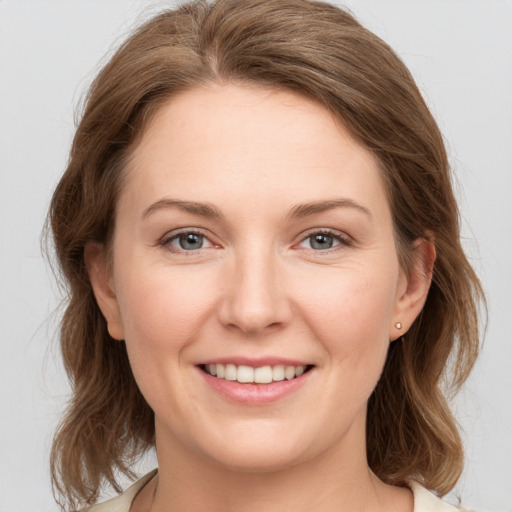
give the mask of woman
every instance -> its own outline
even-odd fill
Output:
[[[155,445],[159,467],[119,498],[91,510],[299,510],[426,511],[451,509],[425,488],[443,496],[455,485],[464,463],[461,441],[440,383],[449,380],[445,393],[457,390],[468,375],[478,353],[477,309],[483,291],[460,246],[458,218],[443,139],[411,76],[390,48],[346,13],[328,4],[303,0],[219,0],[213,3],[195,2],[155,16],[126,41],[94,81],[73,144],[69,166],[55,192],[49,213],[57,254],[71,292],[61,331],[63,357],[74,387],[73,399],[54,442],[51,467],[56,489],[64,508],[95,504],[104,479],[116,488],[115,472],[130,473],[130,462]]]

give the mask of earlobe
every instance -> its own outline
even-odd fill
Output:
[[[120,340],[124,340],[124,332],[118,303],[112,281],[111,273],[105,253],[103,244],[89,242],[86,246],[84,255],[86,267],[96,300],[101,311],[107,323],[109,334],[115,339]]]
[[[399,286],[398,295],[396,299],[389,339],[392,341],[405,334],[420,313],[426,301],[432,279],[434,264],[436,256],[435,245],[432,240],[425,238],[420,238],[415,241],[413,245],[413,265],[408,275],[404,273],[401,277],[404,281],[402,286]]]

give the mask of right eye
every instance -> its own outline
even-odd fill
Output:
[[[161,245],[168,248],[173,252],[191,252],[212,247],[214,246],[204,234],[194,231],[183,231],[165,238],[161,243]]]

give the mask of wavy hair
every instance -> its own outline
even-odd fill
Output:
[[[404,268],[410,265],[413,241],[428,234],[434,239],[437,253],[431,287],[423,310],[407,334],[391,345],[382,376],[369,401],[367,420],[367,454],[369,466],[382,481],[401,486],[410,478],[443,495],[455,485],[463,467],[463,449],[457,426],[447,400],[463,383],[477,358],[479,346],[478,310],[484,299],[481,286],[461,247],[458,209],[452,189],[450,170],[443,138],[409,71],[389,46],[354,19],[348,12],[327,3],[305,0],[197,0],[160,13],[138,28],[120,47],[92,82],[72,145],[68,166],[53,195],[48,218],[62,275],[70,295],[61,323],[60,340],[64,364],[73,389],[70,403],[53,441],[51,468],[54,493],[61,506],[78,507],[96,502],[101,484],[108,481],[119,492],[116,476],[119,472],[131,475],[130,464],[154,443],[154,414],[139,391],[131,371],[124,343],[112,339],[94,296],[84,261],[84,246],[91,241],[109,245],[115,226],[116,202],[123,184],[123,170],[148,121],[170,97],[185,90],[214,83],[254,84],[293,91],[324,105],[347,128],[353,137],[376,156],[387,188],[393,218],[398,255]]]

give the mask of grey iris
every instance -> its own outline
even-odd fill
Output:
[[[185,250],[191,250],[198,249],[202,248],[203,244],[203,236],[198,234],[190,233],[180,235],[179,240],[180,247]]]
[[[311,242],[311,247],[314,249],[323,250],[331,248],[333,245],[334,240],[332,236],[325,234],[316,234],[310,238]]]

